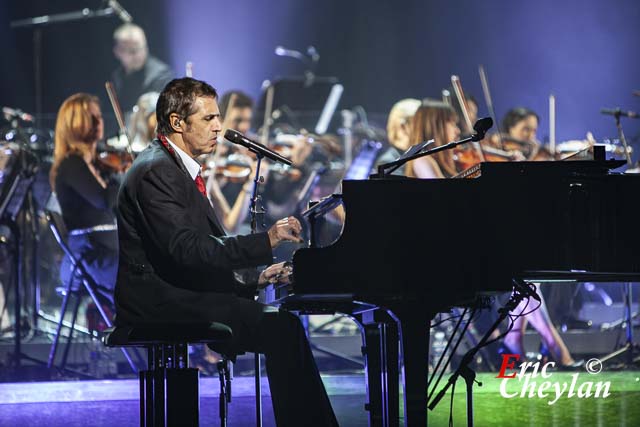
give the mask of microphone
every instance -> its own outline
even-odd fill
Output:
[[[601,114],[617,116],[618,117],[637,118],[635,119],[640,118],[640,113],[639,113],[632,111],[624,111],[619,108],[615,108],[617,109],[601,109]]]
[[[309,55],[311,59],[314,64],[318,62],[320,58],[320,56],[317,50],[314,46],[308,46],[307,50],[307,54]]]
[[[279,162],[289,166],[293,163],[291,160],[283,156],[263,145],[246,137],[237,131],[229,128],[224,134],[224,138],[231,142],[245,147],[251,151],[257,154],[265,157],[277,162]]]
[[[117,0],[108,0],[108,4],[114,11],[123,22],[128,23],[132,22],[133,20],[132,16],[119,4]]]
[[[33,122],[34,118],[32,115],[22,111],[22,110],[9,107],[4,106],[6,107],[2,107],[2,111],[8,121],[11,118],[17,118],[23,121]]]
[[[301,52],[291,49],[284,48],[283,46],[277,46],[274,52],[277,56],[290,57],[303,61],[306,60],[304,56]]]
[[[491,117],[485,117],[475,121],[477,122],[473,125],[473,129],[476,133],[472,138],[473,141],[479,141],[483,139],[486,133],[493,125],[493,121]]]

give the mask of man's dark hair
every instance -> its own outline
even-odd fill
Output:
[[[502,132],[508,133],[510,129],[516,125],[519,122],[525,119],[530,116],[534,116],[539,123],[540,121],[539,116],[532,110],[522,107],[518,107],[512,109],[507,112],[502,120],[501,124]]]
[[[233,90],[223,94],[220,100],[219,105],[220,113],[222,118],[224,119],[232,96],[235,94],[235,100],[232,108],[253,108],[254,103],[250,96],[243,92],[239,90]]]
[[[186,121],[189,116],[196,113],[197,109],[194,104],[198,97],[208,97],[217,98],[217,91],[208,83],[191,78],[185,77],[186,78],[175,79],[169,82],[162,91],[157,102],[156,108],[157,130],[159,134],[168,135],[174,132],[170,124],[170,115],[173,113],[177,114],[181,119]]]

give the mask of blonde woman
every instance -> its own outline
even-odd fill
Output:
[[[407,98],[401,100],[394,104],[389,114],[387,122],[387,137],[390,147],[380,155],[376,161],[376,166],[380,164],[391,162],[395,160],[411,146],[410,139],[410,122],[417,109],[420,107],[421,103],[418,99]],[[399,175],[405,175],[405,166],[402,166],[392,173]]]

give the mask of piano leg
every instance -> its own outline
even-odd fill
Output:
[[[427,425],[427,385],[428,367],[430,316],[424,306],[415,305],[412,309],[404,307],[398,310],[392,310],[393,315],[398,319],[400,330],[401,355],[403,362],[402,376],[404,389],[405,426],[412,427],[419,426],[423,427]]]
[[[396,322],[385,311],[377,310],[357,317],[356,321],[360,324],[363,335],[363,355],[365,359],[365,367],[367,375],[367,400],[366,408],[369,413],[369,427],[397,427],[399,423],[399,377],[398,332]]]

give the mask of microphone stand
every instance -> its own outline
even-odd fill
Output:
[[[477,345],[469,350],[463,357],[457,369],[450,377],[446,385],[435,397],[428,405],[428,410],[433,410],[444,396],[449,388],[455,384],[459,376],[465,380],[466,388],[467,427],[473,427],[473,384],[478,382],[478,386],[482,386],[482,383],[476,380],[476,372],[468,365],[474,361],[476,355],[481,348],[487,345],[492,334],[499,326],[520,303],[525,297],[531,297],[531,291],[527,283],[519,280],[514,280],[514,290],[508,302],[503,307],[498,310],[499,317],[488,330]]]
[[[622,112],[618,109],[614,115],[616,124],[618,132],[620,141],[623,145],[628,166],[631,167],[632,165],[632,161],[628,146],[627,141],[622,128],[620,119]]]
[[[632,283],[626,281],[623,285],[625,302],[625,314],[626,322],[625,339],[625,344],[619,349],[599,359],[604,363],[621,356],[625,355],[626,357],[623,363],[627,366],[632,366],[634,362],[634,357],[638,346],[634,344],[633,331],[632,296]],[[620,119],[622,112],[618,109],[613,113],[618,131],[619,138],[624,148],[628,166],[632,167],[632,161],[627,142],[623,130]]]
[[[460,145],[473,141],[477,142],[483,139],[485,132],[479,132],[475,134],[458,141],[453,141],[426,151],[422,151],[407,157],[398,159],[394,161],[382,164],[378,166],[378,173],[373,175],[372,178],[384,178],[403,165],[408,162],[422,157],[432,155],[441,151],[452,149]]]
[[[265,157],[262,153],[256,150],[248,149],[252,152],[255,153],[257,160],[255,176],[253,182],[253,187],[249,210],[250,210],[250,216],[251,234],[257,233],[257,218],[259,214],[263,215],[267,212],[259,202],[261,198],[259,194],[259,185],[265,180],[260,174],[261,161]],[[256,405],[256,427],[262,427],[262,412],[261,389],[261,364],[260,353],[257,351],[254,355],[255,377]]]

